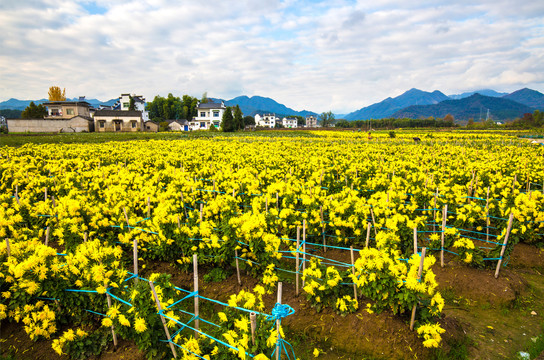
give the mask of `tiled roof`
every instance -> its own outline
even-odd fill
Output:
[[[111,110],[97,110],[94,115],[95,117],[99,116],[118,117],[141,117],[141,112],[139,111],[131,111]]]

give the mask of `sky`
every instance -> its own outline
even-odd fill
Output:
[[[142,95],[150,102],[155,96],[188,94],[200,98],[205,91],[208,96],[228,100],[240,95],[269,97],[295,110],[328,111],[345,114],[415,88],[427,91],[439,90],[448,95],[489,88],[502,92],[511,92],[525,87],[544,92],[544,0],[460,0],[456,1],[354,0],[299,1],[291,0],[199,0],[0,0],[0,100],[46,98],[50,85],[65,88],[68,97],[84,96],[105,101],[127,93]]]

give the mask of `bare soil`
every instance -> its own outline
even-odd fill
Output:
[[[445,330],[442,353],[459,352],[458,344],[467,344],[467,359],[513,359],[517,351],[523,351],[528,345],[531,338],[542,334],[544,303],[540,300],[544,294],[542,271],[544,267],[544,251],[525,244],[517,244],[507,267],[502,268],[498,279],[494,279],[494,268],[484,269],[473,269],[446,256],[446,266],[442,269],[438,261],[434,267],[439,289],[447,301],[441,323]],[[289,342],[294,346],[298,359],[312,359],[314,347],[323,351],[318,359],[432,359],[434,352],[422,346],[422,341],[414,332],[409,330],[409,314],[396,316],[389,312],[370,314],[363,310],[343,317],[328,309],[316,312],[302,296],[296,297],[294,282],[288,276],[284,279],[283,292],[283,302],[292,306],[296,313],[283,320]],[[3,321],[0,336],[0,354],[17,359],[67,359],[67,356],[58,356],[51,348],[52,340],[31,341],[20,325]],[[241,273],[242,286],[238,285],[236,272],[224,281],[208,283],[200,281],[200,291],[203,296],[224,301],[231,295],[243,289],[252,289],[257,283],[256,279]],[[167,263],[148,263],[143,276],[156,272],[172,273],[172,281],[175,285],[190,290],[193,286],[193,274],[184,272]],[[124,359],[129,360],[142,360],[146,358],[132,342],[121,340],[116,350],[111,346],[98,358],[102,360]],[[350,253],[330,249],[325,256],[350,263]],[[264,297],[269,312],[276,300],[274,294]],[[209,270],[204,268],[202,274]]]

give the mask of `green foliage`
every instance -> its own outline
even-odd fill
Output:
[[[395,138],[396,136],[395,132],[393,131],[389,131],[389,138]]]
[[[170,92],[166,98],[156,95],[153,101],[152,101],[147,104],[146,109],[149,113],[150,118],[156,121],[173,119],[177,120],[182,119],[190,120],[197,115],[196,107],[199,100],[188,95],[184,95],[181,99],[178,97],[174,97]]]
[[[234,116],[233,118],[235,130],[237,130],[244,129],[245,125],[244,124],[243,115],[238,105],[236,105],[236,106],[234,109]]]
[[[236,131],[236,125],[234,122],[234,120],[231,107],[227,107],[224,113],[222,118],[221,127],[223,132],[232,132]]]
[[[41,104],[36,106],[34,102],[30,102],[29,106],[21,113],[21,118],[26,119],[34,119],[46,117],[47,113],[45,106]]]
[[[88,359],[93,355],[97,356],[107,347],[109,342],[111,342],[111,331],[104,328],[100,328],[89,335],[80,337],[76,335],[73,341],[68,341],[63,344],[63,351],[69,355],[71,359],[83,360]]]
[[[134,111],[135,109],[135,101],[133,97],[129,95],[130,100],[129,101],[129,106],[128,110],[130,111]]]
[[[20,118],[21,116],[22,111],[21,110],[13,109],[0,109],[0,116],[2,116],[6,118]]]
[[[220,282],[225,280],[229,276],[229,272],[223,268],[217,267],[215,268],[214,268],[206,274],[203,277],[204,282],[209,282],[207,283],[214,282]]]
[[[255,124],[255,120],[253,116],[246,116],[243,118],[244,126],[244,127],[249,126],[254,126]]]
[[[336,123],[334,127],[343,128],[356,128],[367,129],[371,128],[376,129],[386,129],[409,128],[436,128],[453,127],[457,126],[454,122],[445,118],[443,119],[430,118],[424,119],[396,118],[382,118],[384,119],[372,120],[357,120],[353,121],[341,120]]]
[[[322,112],[324,113],[320,114],[318,119],[322,126],[325,127],[330,127],[333,123],[335,119],[335,117],[331,110],[327,112]]]

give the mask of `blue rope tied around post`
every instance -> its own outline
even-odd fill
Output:
[[[280,322],[281,327],[281,320],[286,317],[295,313],[295,311],[290,305],[284,304],[276,303],[271,313],[270,317]],[[297,359],[296,358],[294,351],[292,347],[288,342],[281,338],[281,334],[279,332],[277,335],[277,345],[271,355],[271,359],[279,348],[279,359],[281,359],[281,355],[282,349],[285,350],[288,359],[292,359],[291,358],[285,344],[287,344],[291,349],[293,357],[293,360]]]

